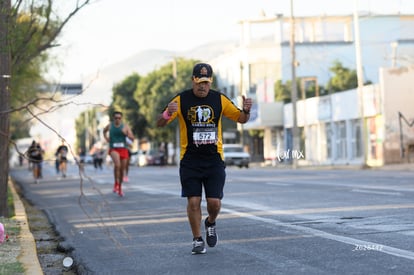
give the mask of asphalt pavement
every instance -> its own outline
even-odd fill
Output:
[[[194,273],[195,269],[206,275],[211,263],[223,261],[227,255],[222,250],[214,248],[208,250],[208,257],[191,256],[191,242],[187,240],[189,230],[184,211],[185,207],[185,200],[179,198],[179,183],[177,182],[176,191],[171,191],[169,196],[155,192],[150,197],[151,189],[142,194],[132,182],[124,184],[126,196],[122,198],[112,193],[112,171],[110,167],[98,172],[91,166],[87,166],[84,174],[80,173],[74,166],[70,167],[68,177],[64,178],[56,174],[52,166],[45,165],[44,178],[36,185],[27,169],[12,169],[10,173],[13,182],[19,186],[23,196],[45,212],[60,234],[65,240],[61,245],[66,247],[74,259],[80,274],[113,274],[115,269],[117,274],[177,274]],[[238,274],[250,274],[262,271],[253,269],[251,259],[243,261],[243,251],[232,251],[238,255]],[[22,239],[23,254],[35,256],[36,245],[28,230],[24,228],[22,234],[29,236]],[[29,270],[28,274],[41,274],[39,263],[36,259],[25,257],[23,262]],[[390,165],[375,169],[381,170],[414,171],[414,164],[403,164],[399,165]],[[162,167],[153,167],[145,171],[154,178],[153,186],[157,186],[157,175],[164,173]],[[24,211],[18,197],[15,197],[17,213],[24,219]],[[234,270],[227,270],[225,262],[219,266],[219,274],[233,274]],[[263,274],[272,274],[269,268],[263,267]],[[264,167],[263,169],[286,169],[286,167]],[[297,238],[294,236],[280,236],[281,239]],[[348,169],[360,169],[357,167],[344,167]],[[139,177],[132,180],[139,184]],[[158,207],[158,211],[153,208],[154,202]],[[284,267],[275,265],[275,269]],[[322,169],[332,169],[330,166]],[[267,248],[263,247],[264,254]],[[230,241],[227,245],[232,246]],[[265,254],[260,256],[266,258]]]

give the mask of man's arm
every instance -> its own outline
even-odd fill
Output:
[[[105,140],[108,142],[110,141],[108,136],[109,126],[108,124],[103,130],[103,135]]]
[[[247,113],[243,110],[240,115],[238,119],[238,123],[242,123],[242,124],[247,122],[249,120],[250,116],[250,112],[248,113]]]
[[[161,113],[160,115],[159,113],[156,124],[158,127],[162,127],[166,125],[167,125],[168,121],[168,119],[166,119],[163,117],[163,113]]]
[[[170,121],[173,114],[174,113],[178,111],[178,103],[175,101],[171,101],[173,102],[170,102],[164,112],[158,115],[157,120],[157,125],[158,127],[162,127],[168,124],[168,121]]]
[[[245,98],[244,94],[242,97],[242,111],[238,119],[238,122],[241,123],[245,123],[249,120],[250,116],[250,112],[252,104],[252,99],[250,98]]]
[[[125,131],[125,135],[132,141],[133,141],[135,137],[134,136],[130,127],[128,126],[130,125],[125,125],[124,127]]]

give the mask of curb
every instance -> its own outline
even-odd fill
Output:
[[[9,188],[13,196],[13,199],[15,211],[15,219],[19,222],[21,230],[20,235],[21,252],[18,258],[24,267],[25,271],[25,274],[36,275],[42,275],[44,274],[42,270],[37,256],[36,243],[34,238],[29,228],[29,224],[27,218],[25,209],[23,204],[10,178],[9,177],[8,184]]]

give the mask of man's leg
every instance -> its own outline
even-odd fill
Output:
[[[129,158],[122,160],[126,163],[123,163],[123,182],[128,182],[129,180],[128,176],[129,170],[130,158],[128,157]]]
[[[191,227],[192,233],[194,238],[201,237],[201,230],[200,226],[202,217],[201,206],[201,197],[188,197],[187,212],[189,222]]]
[[[43,178],[42,169],[42,161],[41,163],[40,161],[39,166],[38,178]]]
[[[120,196],[124,196],[124,194],[122,190],[122,183],[124,178],[123,174],[124,176],[125,165],[126,167],[128,159],[121,159],[120,161],[121,165],[119,169],[119,186],[118,193]]]
[[[37,163],[33,163],[33,176],[36,181],[37,181],[38,177],[38,168]]]
[[[120,180],[119,182],[120,172],[121,166],[120,157],[118,153],[114,151],[111,151],[110,155],[114,166],[114,182],[115,180],[113,192],[115,193],[118,192],[119,186]]]
[[[217,198],[207,198],[207,207],[208,217],[205,219],[204,223],[206,231],[206,239],[207,243],[210,247],[214,247],[217,243],[218,239],[218,235],[217,235],[215,226],[216,224],[215,222],[221,208],[221,200]]]
[[[209,216],[208,217],[208,221],[211,223],[215,223],[215,221],[220,211],[221,207],[221,200],[217,198],[207,198],[207,211]]]
[[[67,162],[66,160],[62,160],[62,169],[63,177],[66,177],[67,169]]]
[[[202,217],[201,204],[201,197],[188,197],[187,212],[188,218],[191,228],[193,236],[193,245],[192,254],[203,254],[206,252],[205,245],[204,241],[201,236],[201,230],[200,226]]]

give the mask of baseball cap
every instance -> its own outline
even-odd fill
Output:
[[[199,63],[195,65],[193,69],[193,76],[192,74],[193,80],[197,83],[204,82],[206,81],[211,83],[212,81],[212,76],[213,72],[212,68],[209,64],[203,63]]]

